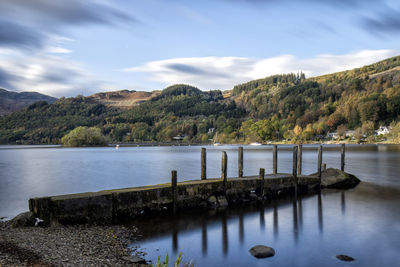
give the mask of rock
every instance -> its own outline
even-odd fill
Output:
[[[27,211],[29,212],[25,212],[21,213],[15,217],[11,220],[11,226],[15,228],[16,227],[25,227],[34,226],[35,224],[35,217],[34,213]]]
[[[341,255],[336,255],[336,258],[342,261],[354,261],[355,259],[349,256],[340,254]]]
[[[214,196],[210,196],[207,201],[213,206],[217,206],[217,198]]]
[[[255,201],[258,200],[258,196],[254,193],[250,193],[249,197],[251,201]]]
[[[123,259],[123,260],[130,263],[137,264],[146,264],[146,260],[143,259],[137,256],[126,256],[121,258]]]
[[[225,196],[220,196],[217,198],[219,206],[228,206],[228,202]]]
[[[249,250],[249,251],[251,255],[257,258],[263,258],[270,257],[275,255],[275,250],[272,248],[267,246],[261,245],[257,245],[253,247]]]
[[[326,171],[322,172],[321,179],[321,186],[327,188],[341,189],[345,189],[354,188],[360,181],[358,178],[351,174],[344,172],[340,171],[342,170],[332,168],[328,168]],[[312,175],[316,175],[318,174],[314,174]]]

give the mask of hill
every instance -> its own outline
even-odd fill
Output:
[[[104,104],[105,106],[118,108],[123,109],[128,109],[132,107],[150,99],[159,95],[161,91],[146,92],[130,90],[121,90],[119,91],[107,92],[97,93],[88,97],[89,100],[95,103]]]
[[[58,99],[56,98],[35,92],[19,92],[21,93],[9,91],[0,88],[0,116],[6,115],[11,113],[17,110],[19,110],[32,104],[38,101],[45,101],[49,103],[55,102]]]
[[[358,140],[364,136],[373,136],[374,131],[378,126],[398,123],[400,112],[400,57],[394,57],[374,64],[355,69],[307,79],[303,73],[276,75],[238,85],[229,91],[202,91],[193,86],[181,84],[170,86],[161,91],[155,91],[151,93],[131,91],[127,90],[96,94],[90,97],[62,98],[52,104],[38,103],[4,117],[0,118],[0,143],[58,143],[61,137],[74,128],[81,126],[96,126],[113,142],[173,141],[175,136],[193,142],[205,142],[218,136],[218,142],[243,142],[276,140],[282,138],[296,142],[318,139],[330,132],[337,132],[343,135],[347,129],[353,129]]]

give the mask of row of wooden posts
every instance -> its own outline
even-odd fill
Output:
[[[296,177],[298,175],[302,175],[302,144],[293,147],[293,162],[292,175]],[[206,148],[201,148],[201,180],[207,180],[206,169]],[[318,160],[317,169],[318,177],[322,177],[321,176],[322,171],[326,169],[326,164],[322,164],[322,156],[323,148],[321,144],[318,148]],[[225,182],[227,179],[227,153],[224,151],[222,151],[221,173],[221,177]],[[238,147],[238,178],[243,178],[243,147]],[[278,175],[278,163],[277,165],[278,157],[278,146],[273,144],[273,175]],[[343,143],[341,146],[341,171],[344,171],[345,161],[345,146]],[[172,185],[176,185],[177,181],[177,174],[176,170],[173,170],[171,176],[171,181]],[[260,176],[261,172],[265,174],[265,169],[260,168]]]
[[[302,175],[302,144],[293,147],[293,167],[292,174],[293,176]],[[206,148],[201,148],[201,180],[207,180],[206,169]],[[243,178],[243,147],[238,147],[238,178]],[[322,145],[318,147],[318,163],[317,168],[318,176],[321,177],[322,170],[326,169],[326,164],[322,164],[322,155],[323,149]],[[227,155],[225,151],[222,151],[221,175],[221,179],[227,179]],[[273,144],[273,175],[278,175],[278,146]],[[341,171],[344,171],[345,161],[345,146],[343,143],[341,146]]]

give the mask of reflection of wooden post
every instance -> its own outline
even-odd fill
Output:
[[[222,243],[223,255],[226,256],[228,251],[228,238],[227,221],[227,217],[226,212],[225,212],[222,217]]]
[[[300,175],[302,174],[302,146],[300,143],[298,146],[298,152],[297,161],[298,159],[297,168],[297,174]]]
[[[243,177],[243,147],[239,147],[238,150],[238,177],[241,178]]]
[[[322,145],[320,145],[318,149],[318,176],[321,180],[322,166]]]
[[[273,148],[273,174],[276,175],[277,173],[277,145],[274,145]]]
[[[173,204],[173,211],[176,212],[177,202],[177,172],[178,171],[175,170],[171,171],[171,184],[172,188]]]
[[[223,179],[223,184],[224,190],[226,190],[227,176],[227,155],[225,151],[222,151],[222,155],[221,170],[221,179]]]
[[[201,178],[202,180],[206,180],[207,179],[206,172],[206,148],[201,148]]]
[[[341,147],[341,171],[344,171],[345,163],[345,144],[342,144]]]
[[[260,168],[259,173],[259,178],[261,181],[260,195],[263,196],[264,196],[264,191],[265,175],[265,170],[264,168]]]

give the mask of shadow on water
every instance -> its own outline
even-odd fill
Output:
[[[398,258],[399,242],[400,238],[399,209],[400,190],[362,182],[356,189],[347,191],[333,190],[324,190],[321,194],[289,197],[264,204],[257,204],[200,212],[188,212],[155,217],[150,220],[143,219],[133,222],[141,231],[143,238],[138,243],[147,254],[147,260],[155,260],[159,256],[163,257],[167,253],[174,258],[181,251],[187,260],[192,260],[199,266],[219,266],[223,264],[231,266],[262,265],[266,261],[283,266],[308,266],[312,263],[319,265],[336,266],[340,263],[335,258],[335,254],[348,254],[358,259],[351,265],[362,266],[368,262],[368,266],[381,266],[380,261],[392,265]],[[273,246],[278,253],[272,258],[257,261],[247,252],[251,247],[258,244]],[[376,248],[375,241],[385,245],[381,248]]]

